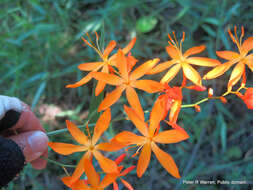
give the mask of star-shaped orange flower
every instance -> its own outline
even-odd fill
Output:
[[[99,55],[102,61],[98,62],[83,63],[78,66],[79,69],[83,71],[91,71],[90,73],[89,73],[83,78],[79,81],[74,84],[67,85],[66,87],[69,88],[75,88],[83,85],[90,81],[92,78],[92,71],[96,71],[100,71],[104,73],[109,73],[110,68],[115,65],[115,54],[110,57],[109,58],[109,54],[112,52],[116,45],[116,41],[111,41],[102,53],[99,48],[94,45],[94,43],[89,43],[86,39],[82,37],[82,39],[86,44],[94,49]],[[95,90],[95,94],[96,96],[100,94],[103,90],[104,89],[106,84],[102,81],[98,81],[98,83]],[[124,48],[122,50],[123,53],[126,54],[131,50],[134,45],[136,41],[136,38],[133,38],[131,42]],[[97,39],[98,41],[98,36]]]
[[[219,61],[214,59],[202,57],[189,57],[189,56],[200,53],[205,50],[205,45],[190,48],[184,53],[182,53],[182,44],[184,40],[185,33],[183,31],[183,37],[179,44],[173,31],[174,39],[173,41],[172,37],[168,34],[168,36],[170,40],[169,42],[168,40],[169,46],[166,47],[166,50],[169,55],[172,59],[172,60],[164,62],[158,65],[149,72],[149,74],[154,74],[159,73],[170,67],[171,67],[168,72],[164,75],[160,82],[163,83],[169,83],[177,74],[180,70],[182,67],[183,71],[183,75],[188,79],[198,86],[202,86],[201,77],[197,71],[191,66],[191,64],[201,66],[213,67],[219,65],[220,63]]]
[[[160,59],[156,59],[150,60],[144,63],[131,72],[130,71],[127,57],[124,54],[122,50],[119,50],[117,54],[117,62],[116,60],[118,71],[119,76],[113,74],[109,74],[98,72],[93,72],[93,77],[98,80],[102,81],[108,84],[116,86],[116,88],[112,92],[108,93],[104,100],[101,103],[97,111],[105,110],[116,102],[121,96],[124,90],[126,92],[126,96],[129,103],[135,110],[139,115],[141,117],[144,119],[144,114],[137,94],[134,88],[140,89],[146,92],[150,93],[154,93],[162,90],[164,86],[160,83],[152,80],[137,80],[146,74]]]
[[[227,51],[216,51],[217,55],[222,58],[227,60],[229,61],[216,67],[207,73],[203,78],[204,79],[211,79],[216,78],[221,75],[225,73],[230,67],[236,63],[237,63],[232,72],[227,86],[229,92],[230,91],[231,91],[233,86],[240,80],[243,75],[242,85],[246,83],[245,65],[247,65],[253,72],[253,53],[249,54],[249,53],[253,48],[253,37],[250,37],[247,39],[242,43],[242,41],[244,34],[244,27],[241,27],[241,34],[240,39],[238,38],[237,33],[237,28],[235,25],[234,30],[234,35],[232,34],[230,29],[228,29],[228,32],[232,40],[237,46],[239,52]]]
[[[110,109],[107,109],[99,118],[94,128],[94,132],[92,137],[88,138],[75,124],[67,120],[66,122],[68,130],[73,137],[80,145],[76,145],[65,143],[53,142],[49,142],[49,146],[56,152],[63,155],[69,155],[76,152],[86,152],[78,164],[72,176],[73,182],[81,176],[84,171],[84,159],[95,157],[103,171],[107,173],[112,173],[117,172],[117,166],[115,162],[103,156],[100,151],[116,151],[119,149],[116,144],[104,143],[96,144],[101,136],[107,129],[110,123],[111,117]]]
[[[188,135],[185,131],[174,129],[170,130],[166,130],[158,133],[156,131],[163,117],[162,110],[164,109],[162,101],[156,101],[151,111],[150,116],[149,125],[142,120],[134,110],[124,105],[124,109],[129,118],[134,124],[138,130],[143,136],[140,136],[128,131],[124,131],[116,135],[115,138],[118,141],[127,145],[131,145],[135,144],[139,147],[137,152],[142,148],[137,165],[137,176],[140,177],[144,174],[149,164],[151,156],[151,151],[153,151],[156,157],[163,167],[173,176],[180,179],[180,175],[177,167],[172,157],[157,146],[157,143],[167,144],[170,143],[176,143],[184,140],[190,137]]]

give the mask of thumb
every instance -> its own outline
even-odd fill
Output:
[[[40,131],[29,131],[31,132],[26,132],[16,135],[8,137],[15,142],[16,142],[22,150],[26,160],[26,162],[31,162],[36,160],[47,151],[48,143],[48,138],[46,134],[44,132]]]

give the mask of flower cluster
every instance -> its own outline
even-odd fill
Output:
[[[125,180],[121,178],[135,169],[135,165],[123,170],[124,166],[119,166],[127,154],[123,154],[114,161],[104,156],[101,152],[117,152],[122,148],[128,153],[130,149],[136,148],[136,151],[132,157],[139,156],[136,168],[137,177],[142,177],[149,165],[152,151],[165,170],[175,178],[180,178],[180,173],[176,164],[172,157],[166,152],[159,148],[158,144],[165,144],[178,143],[182,141],[187,140],[189,136],[184,128],[178,125],[178,118],[181,108],[186,107],[194,107],[198,112],[201,111],[199,104],[211,99],[219,99],[224,102],[226,101],[225,97],[229,94],[235,94],[243,100],[249,109],[253,109],[253,88],[246,87],[246,64],[252,72],[253,70],[253,54],[249,52],[253,49],[253,36],[242,42],[245,30],[242,26],[240,39],[238,38],[236,26],[233,35],[229,28],[228,32],[232,40],[237,46],[239,52],[225,51],[216,51],[218,57],[229,61],[222,63],[218,60],[205,57],[197,57],[192,55],[198,54],[204,51],[206,47],[203,45],[191,48],[183,53],[182,47],[185,37],[185,32],[182,36],[182,40],[178,41],[174,32],[173,35],[168,35],[169,39],[166,50],[171,59],[161,63],[159,58],[155,58],[139,64],[137,59],[130,53],[135,43],[136,37],[124,48],[113,51],[116,46],[116,42],[112,40],[103,52],[100,47],[93,42],[87,33],[88,39],[82,38],[85,43],[96,51],[100,57],[102,61],[79,64],[78,68],[83,71],[90,71],[87,75],[79,81],[74,84],[67,85],[67,88],[75,88],[84,85],[92,79],[98,80],[95,92],[96,97],[105,89],[106,85],[110,85],[114,87],[113,91],[108,92],[98,108],[98,112],[102,112],[91,133],[88,124],[86,133],[80,129],[71,121],[66,121],[67,129],[79,145],[56,142],[50,142],[49,146],[56,152],[63,155],[69,155],[76,152],[85,152],[72,175],[62,178],[65,185],[75,190],[94,189],[104,189],[112,183],[115,190],[119,189],[116,181],[118,177],[129,190],[134,188]],[[202,78],[198,71],[192,66],[210,67],[214,68],[203,76],[204,80],[217,78],[225,73],[233,64],[236,64],[231,74],[227,87],[227,91],[222,95],[218,97],[213,97],[213,89],[208,89],[208,97],[193,104],[183,105],[183,96],[182,89],[186,89],[198,91],[205,91],[206,87],[202,85]],[[107,142],[103,142],[102,135],[108,128],[111,122],[111,110],[113,106],[122,96],[124,91],[129,105],[123,105],[125,114],[137,129],[138,134],[125,130],[115,135],[112,139]],[[144,112],[138,94],[139,90],[149,93],[157,93],[158,97],[154,102],[151,110]],[[181,69],[183,81],[180,86],[170,86],[169,83],[178,74]],[[142,78],[148,75],[158,74],[168,69],[159,82],[154,80]],[[102,171],[98,173],[94,168],[95,160],[96,160]],[[235,91],[231,89],[242,79],[240,87]],[[149,119],[143,114],[149,112]],[[96,41],[100,40],[96,32]],[[82,177],[85,172],[87,180]],[[246,90],[244,95],[239,91]],[[161,127],[165,125],[170,126],[166,128]],[[100,181],[100,175],[104,178]]]

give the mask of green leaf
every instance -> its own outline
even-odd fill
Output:
[[[149,32],[153,29],[154,29],[158,21],[155,17],[148,17],[144,16],[146,17],[142,17],[138,19],[136,24],[136,28],[138,32],[145,33]]]

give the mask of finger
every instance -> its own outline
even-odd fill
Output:
[[[39,158],[31,162],[31,164],[34,169],[41,170],[45,168],[47,164],[47,161],[46,160],[42,158]],[[44,152],[45,153],[41,155],[44,157],[48,157],[48,152],[46,152],[48,151]]]
[[[40,123],[39,119],[38,119],[26,104],[24,104],[24,108],[22,112],[18,122],[12,127],[13,130],[17,130],[19,132],[25,132],[39,130],[45,132],[45,131],[41,124]]]
[[[25,132],[17,135],[11,136],[9,138],[16,142],[21,148],[25,157],[26,161],[29,162],[33,161],[37,159],[47,151],[48,145],[48,138],[44,132],[40,131],[31,131],[29,132]]]

